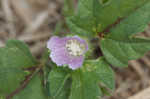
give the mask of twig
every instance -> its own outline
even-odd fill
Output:
[[[129,99],[150,99],[150,87],[146,89],[145,89],[137,94],[128,98]]]
[[[49,37],[50,37],[51,33],[49,32],[45,33],[44,31],[43,33],[35,34],[37,35],[28,34],[20,35],[22,36],[18,37],[18,39],[26,42],[37,41],[45,39]]]
[[[0,42],[0,47],[3,47],[4,45],[4,44],[1,40]]]
[[[41,28],[42,23],[43,25],[44,23],[48,17],[49,13],[49,11],[45,11],[43,12],[42,12],[38,15],[36,19],[30,22],[30,23],[25,30],[24,33],[34,33],[40,26]]]
[[[128,63],[132,66],[133,70],[134,68],[135,70],[138,74],[140,77],[141,78],[143,78],[145,73],[141,67],[140,63],[139,62],[139,61],[134,62],[136,61],[131,61]]]
[[[142,59],[142,60],[150,69],[150,59],[146,56],[145,55]]]
[[[141,66],[139,62],[140,61],[131,61],[130,64],[131,65],[134,70],[135,68],[135,70],[138,74],[140,77],[143,87],[147,87],[145,86],[149,85],[149,78],[146,73]]]
[[[5,20],[7,21],[7,25],[10,33],[10,36],[14,38],[16,35],[16,31],[13,21],[14,23],[14,19],[11,7],[10,6],[10,0],[2,0],[2,4],[3,10],[5,14]]]
[[[27,78],[19,88],[18,88],[13,92],[6,97],[6,99],[11,99],[14,95],[18,93],[26,87],[29,82],[38,71],[39,73],[39,71],[42,67],[42,65],[38,66],[40,67],[37,67],[33,73],[27,77]]]
[[[22,20],[23,20],[26,25],[30,24],[30,23],[32,20],[34,13],[32,10],[31,6],[29,6],[29,3],[28,5],[27,0],[10,0],[14,9],[17,14],[18,15],[19,15]]]
[[[40,42],[35,45],[30,48],[32,49],[30,49],[33,55],[37,55],[41,54],[41,51],[44,50],[45,46],[46,48],[46,42]]]

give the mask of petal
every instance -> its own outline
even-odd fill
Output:
[[[63,66],[61,65],[68,64],[70,61],[70,59],[66,50],[63,46],[62,48],[56,49],[58,50],[53,50],[50,55],[51,58],[53,62],[54,62],[59,66]]]
[[[59,56],[52,52],[51,52],[50,56],[53,62],[54,62],[58,65],[56,66],[62,66],[64,63],[62,59],[63,59],[62,56],[59,55]]]
[[[49,41],[47,43],[47,48],[51,50],[51,51],[54,50],[58,49],[59,48],[63,47],[65,42],[62,42],[61,38],[57,37],[58,36],[55,36],[51,37]]]
[[[82,66],[84,58],[83,56],[79,56],[81,57],[72,58],[69,64],[69,68],[71,68],[73,70],[80,68]]]

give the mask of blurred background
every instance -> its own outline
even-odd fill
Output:
[[[45,48],[46,44],[47,41],[52,34],[53,33],[59,32],[62,33],[69,32],[65,27],[63,14],[62,12],[64,0],[0,0],[0,47],[4,46],[5,45],[5,41],[9,39],[16,39],[21,40],[27,43],[30,47],[31,53],[39,59],[41,55]],[[129,67],[127,68],[113,68],[116,74],[116,87],[115,91],[110,95],[112,96],[106,96],[102,98],[105,99],[150,99],[150,87],[149,89],[150,83],[150,52],[145,55],[145,56],[138,60],[129,62]],[[150,28],[147,28],[144,33],[140,33],[137,35],[148,37],[150,37]],[[75,3],[76,5],[76,0]]]

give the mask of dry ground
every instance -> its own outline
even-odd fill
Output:
[[[18,39],[24,41],[29,45],[32,52],[35,56],[40,57],[41,54],[45,47],[46,43],[46,42],[50,36],[55,30],[56,23],[60,22],[63,18],[61,11],[63,7],[63,0],[0,0],[0,46],[4,46],[6,40],[13,38]],[[149,92],[147,95],[147,91],[148,90],[150,92],[149,90],[150,89],[146,89],[146,93],[145,91],[139,94],[137,93],[150,86],[150,54],[146,54],[144,57],[136,61],[131,61],[129,66],[130,67],[121,69],[119,68],[114,68],[114,69],[116,73],[116,88],[115,92],[112,93],[112,96],[109,96],[103,97],[103,99],[150,99],[150,98],[145,98],[148,94],[149,96]],[[150,29],[147,29],[142,35],[146,36],[150,36]],[[140,97],[136,95],[142,95],[144,98],[140,98]],[[137,96],[131,97],[134,95],[135,95]],[[60,31],[63,32],[63,29]]]

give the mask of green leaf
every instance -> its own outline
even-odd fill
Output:
[[[0,48],[0,56],[1,54],[0,59],[0,68],[3,67],[10,67],[21,68],[19,69],[24,68],[25,68],[33,66],[35,66],[35,63],[31,60],[33,59],[31,59],[24,53],[19,49],[15,47],[11,47],[11,48],[6,47],[4,48]]]
[[[144,31],[150,21],[150,11],[149,13],[150,7],[150,2],[146,2],[148,3],[144,5],[144,6],[138,9],[132,14],[120,22],[121,23],[115,26],[117,27],[112,28],[110,32],[105,38],[100,41],[100,45],[102,50],[105,57],[109,63],[115,66],[127,66],[129,60],[137,59],[144,55],[144,53],[145,53],[150,50],[150,45],[149,47],[150,41],[149,39],[135,38],[133,35],[133,34],[138,33]]]
[[[27,56],[29,56],[27,57],[35,63],[36,63],[36,61],[34,57],[32,55],[30,51],[28,46],[23,42],[18,40],[9,40],[6,42],[6,46],[9,47],[15,47],[19,49]]]
[[[13,91],[15,91],[15,89],[19,87],[21,82],[25,79],[25,77],[27,74],[27,72],[24,72],[23,69],[26,68],[30,67],[35,66],[35,62],[26,45],[21,42],[15,40],[11,40],[10,42],[9,40],[6,46],[7,47],[1,48],[0,49],[0,56],[1,54],[0,59],[0,93],[5,94],[3,95],[7,95],[9,94]]]
[[[89,73],[87,72],[77,71],[73,73],[72,76],[72,84],[71,93],[69,99],[98,99],[101,95],[102,97],[102,94],[100,88],[99,89],[98,84],[95,78]]]
[[[107,88],[103,86],[100,86],[100,87],[102,91],[103,95],[110,96],[111,96],[111,94]]]
[[[110,64],[114,65],[115,66],[126,66],[128,65],[128,61],[131,60],[137,59],[144,55],[144,53],[150,50],[150,45],[149,47],[150,41],[150,40],[146,39],[134,38],[126,40],[115,40],[107,38],[108,39],[105,39],[101,40],[101,48],[103,52],[104,56]]]
[[[24,79],[24,76],[28,75],[27,74],[21,70],[19,69],[9,67],[3,68],[0,67],[0,93],[6,96],[7,95],[14,91],[14,90],[20,86],[21,81],[25,80]]]
[[[2,95],[0,95],[0,99],[4,99],[6,98]]]
[[[101,24],[101,26],[99,30],[99,32],[100,32],[107,28],[113,24],[115,24],[118,20],[127,16],[130,14],[133,14],[131,13],[135,12],[136,9],[142,6],[144,6],[142,5],[146,3],[150,0],[109,0],[107,4],[101,4],[100,8],[99,8],[94,5],[95,7],[95,11],[97,19],[98,24]]]
[[[114,76],[114,72],[113,71],[109,65],[104,58],[100,58],[96,60],[89,60],[85,61],[84,66],[83,72],[84,70],[88,72],[88,73],[92,73],[90,74],[96,76],[94,77],[92,78],[96,78],[98,82],[103,83],[104,85],[112,90],[115,88],[115,83],[114,79],[115,80]]]
[[[88,36],[91,37],[95,36],[98,32],[102,32],[102,31],[110,26],[116,22],[117,22],[118,19],[123,18],[134,12],[137,8],[142,6],[144,4],[148,2],[148,0],[108,0],[106,1],[102,0],[79,0],[78,3],[78,9],[77,13],[73,16],[69,17],[66,18],[68,26],[73,33],[77,33],[80,35]]]
[[[78,33],[78,35],[90,37],[90,36],[94,37],[92,36],[96,36],[95,28],[96,29],[94,25],[95,25],[94,21],[93,21],[92,17],[84,16],[86,17],[76,16],[73,16],[66,18],[66,22],[67,22],[69,29],[70,27],[71,32],[75,34]]]
[[[73,0],[64,0],[63,14],[66,16],[70,16],[74,15],[74,9]]]
[[[43,88],[40,78],[38,76],[34,76],[36,77],[32,78],[28,85],[22,90],[13,97],[13,99],[47,99],[44,93],[43,92]]]
[[[109,38],[117,40],[127,39],[127,38],[132,36],[132,35],[136,33],[143,32],[150,22],[150,1],[148,2],[146,2],[148,3],[144,5],[140,8],[139,8],[130,15],[122,20],[121,21],[118,25],[110,30]]]
[[[68,17],[66,19],[69,29],[70,27],[71,32],[76,33],[78,33],[78,35],[91,37],[96,36],[96,29],[95,18],[94,20],[92,11],[93,7],[92,9],[93,6],[90,4],[93,4],[93,0],[79,0],[78,3],[79,1],[78,6],[78,11],[76,15]],[[81,6],[87,6],[87,7],[85,10],[84,7],[82,8],[79,7],[83,7]],[[85,5],[82,3],[86,2]],[[83,12],[82,14],[82,10],[84,10]],[[88,11],[89,10],[91,11]]]
[[[72,75],[72,83],[71,94],[69,99],[98,99],[101,95],[102,97],[102,93],[98,85],[100,83],[105,85],[105,87],[107,87],[111,89],[114,89],[115,86],[114,81],[114,74],[112,70],[109,66],[109,64],[103,59],[105,58],[99,58],[101,59],[93,60],[86,60],[84,64],[82,69],[80,70],[74,71]]]
[[[49,74],[49,75],[48,79],[49,83],[50,94],[52,99],[68,99],[69,94],[70,82],[68,82],[69,74],[66,74],[68,73],[64,71],[63,68],[57,67],[59,68],[56,68],[52,69],[52,70]]]

